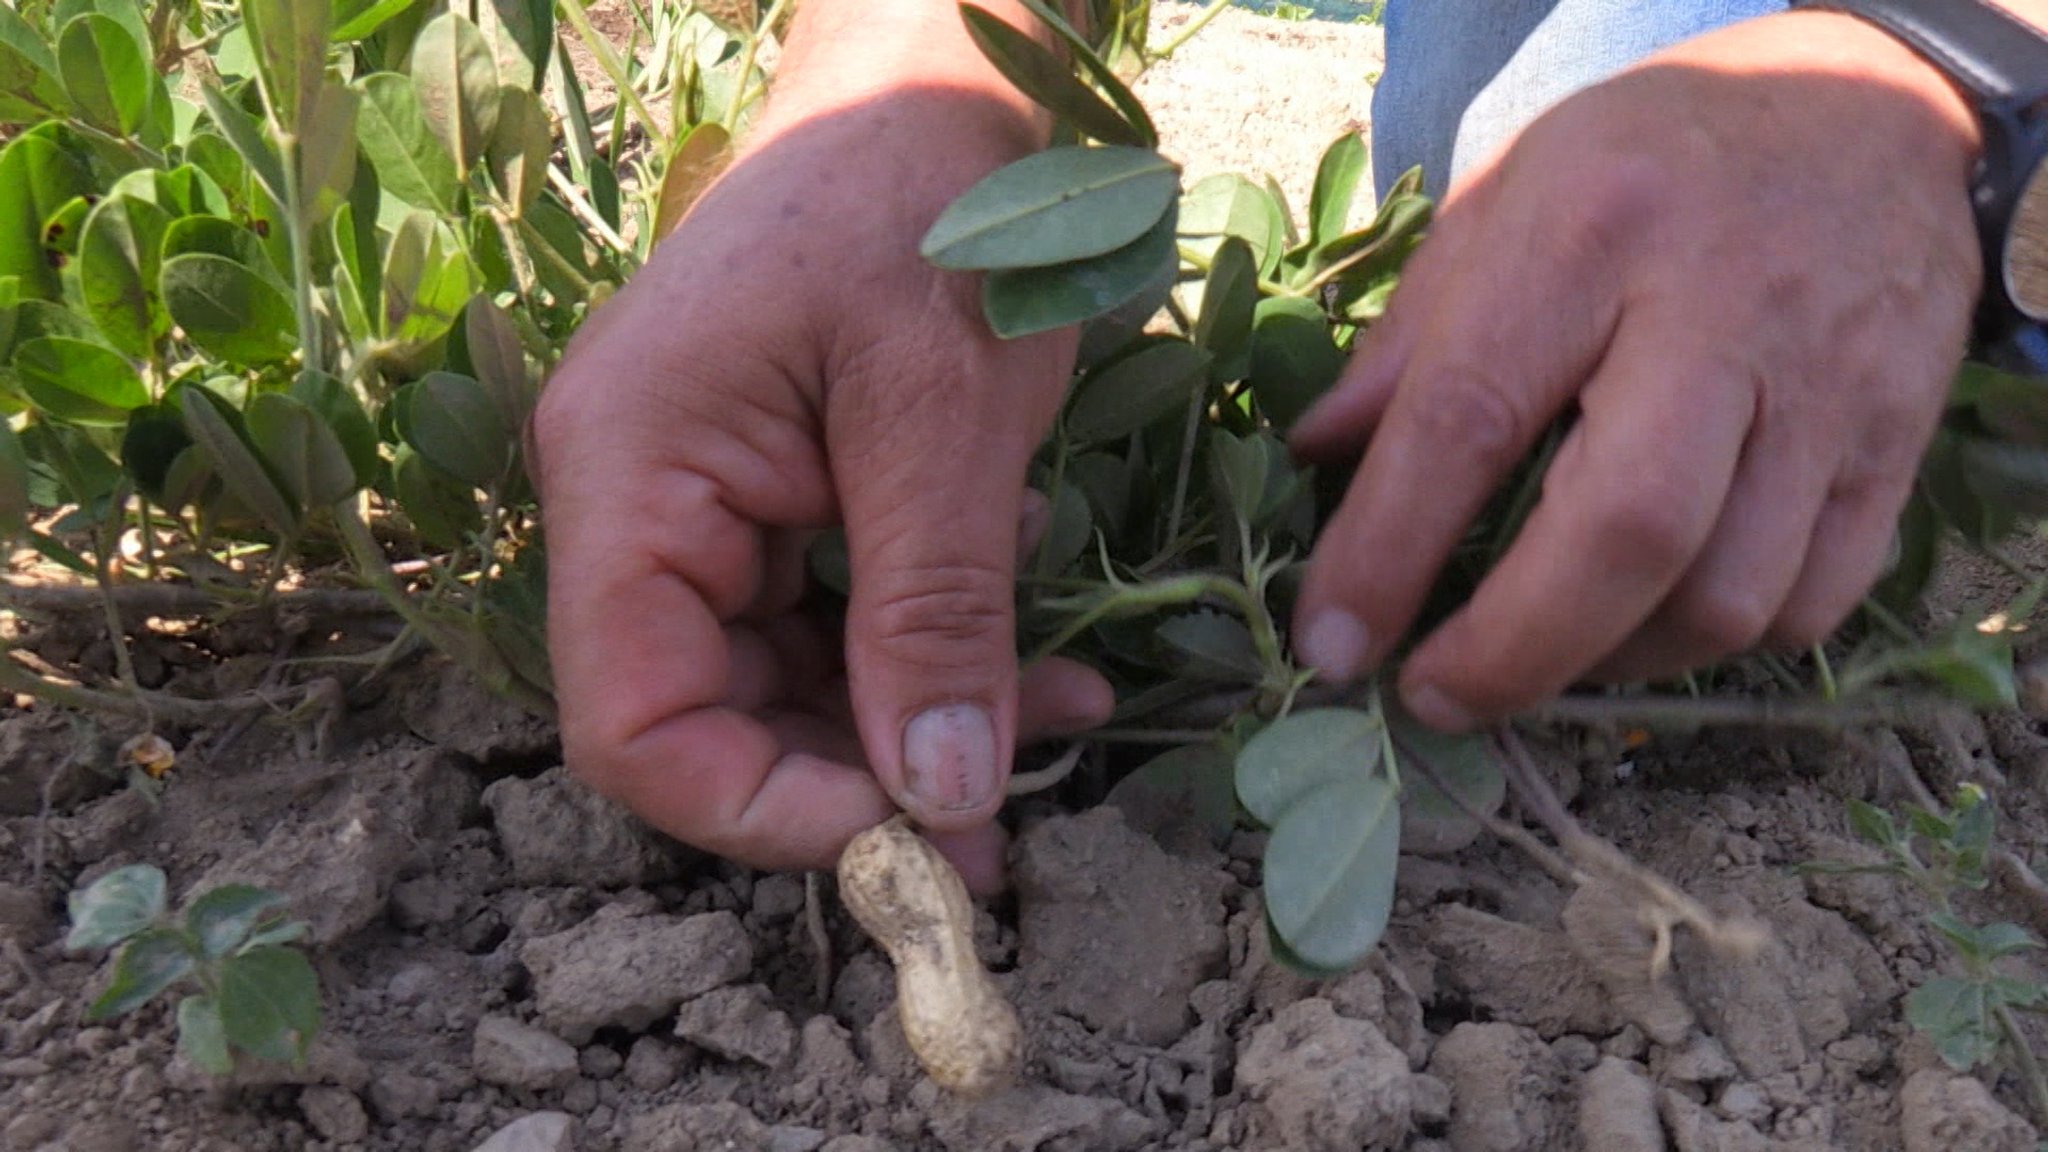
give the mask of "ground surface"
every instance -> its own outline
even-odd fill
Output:
[[[1886,880],[1800,878],[1796,863],[1859,857],[1840,816],[1851,795],[1896,805],[1913,776],[1942,792],[1968,779],[1995,791],[2022,857],[2048,844],[2048,741],[2031,721],[1950,716],[1833,739],[1662,738],[1631,752],[1609,734],[1553,733],[1542,758],[1589,826],[1715,905],[1749,911],[1772,927],[1773,943],[1751,964],[1722,963],[1681,941],[1669,979],[1649,981],[1646,934],[1594,894],[1573,894],[1512,852],[1485,841],[1440,858],[1406,857],[1387,945],[1357,974],[1312,983],[1268,960],[1255,888],[1256,835],[1211,845],[1154,811],[1068,813],[1041,801],[1015,812],[1017,890],[982,916],[981,946],[1028,1024],[1029,1082],[977,1108],[944,1097],[908,1062],[885,964],[836,909],[829,910],[830,982],[820,989],[802,879],[736,870],[665,844],[563,778],[552,734],[429,663],[380,682],[318,746],[304,731],[175,731],[182,762],[157,801],[105,774],[114,736],[42,708],[0,711],[0,1150],[102,1152],[811,1150],[1413,1149],[1417,1152],[1792,1152],[2034,1148],[2010,1081],[1953,1077],[1901,1023],[1901,996],[1938,962],[1918,905]],[[238,876],[282,887],[313,925],[329,1026],[305,1069],[254,1069],[233,1085],[210,1083],[174,1054],[168,1013],[154,1007],[110,1026],[87,1026],[80,1012],[106,977],[100,958],[63,952],[63,893],[115,867],[142,860],[166,867],[176,894]],[[1370,29],[1268,23],[1233,12],[1145,86],[1173,148],[1197,174],[1227,166],[1272,168],[1299,201],[1328,136],[1362,120],[1378,35]],[[146,682],[208,693],[250,682],[324,633],[228,629],[200,640],[163,635],[137,656]],[[27,642],[56,659],[105,662],[91,618],[32,629]],[[1998,886],[1974,910],[2042,926],[2047,911]],[[1944,595],[1955,605],[1981,588],[1965,574]]]

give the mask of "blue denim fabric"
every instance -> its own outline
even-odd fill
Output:
[[[1684,0],[1677,2],[1618,0],[1388,0],[1385,12],[1386,66],[1372,105],[1373,169],[1381,190],[1408,168],[1422,164],[1430,193],[1440,197],[1452,178],[1484,157],[1539,114],[1571,93],[1607,78],[1646,55],[1707,30],[1786,8],[1785,0]]]

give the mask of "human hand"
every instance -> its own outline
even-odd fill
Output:
[[[1344,501],[1320,539],[1299,600],[1296,635],[1302,656],[1335,680],[1350,680],[1388,657],[1413,623],[1433,579],[1484,503],[1557,414],[1576,403],[1580,416],[1549,467],[1540,504],[1470,601],[1414,648],[1400,675],[1406,705],[1431,725],[1458,729],[1530,706],[1585,677],[1630,680],[1678,672],[1760,644],[1807,645],[1828,634],[1877,577],[1962,348],[1981,269],[1966,191],[1978,130],[1965,102],[1932,67],[1876,28],[1837,13],[1801,12],[1745,22],[1677,46],[1559,104],[1452,192],[1383,320],[1370,331],[1341,384],[1293,429],[1296,450],[1323,461],[1367,450]]]
[[[1030,122],[1013,107],[954,91],[907,86],[827,111],[781,112],[628,286],[590,318],[545,392],[534,425],[548,544],[551,644],[567,761],[581,777],[684,842],[760,867],[829,867],[848,838],[905,807],[979,889],[999,882],[1002,838],[993,824],[1017,738],[1097,725],[1113,703],[1106,682],[1076,663],[1045,660],[1019,678],[1013,641],[1013,588],[1026,469],[1056,410],[1074,354],[1072,333],[1000,342],[982,318],[975,280],[926,266],[917,243],[939,210],[977,178],[1034,146]],[[799,613],[807,545],[818,529],[844,522],[854,581],[842,644]]]

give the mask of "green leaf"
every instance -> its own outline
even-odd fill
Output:
[[[545,78],[554,41],[554,14],[552,0],[489,0],[476,7],[482,30],[492,46],[500,80],[503,84],[518,87],[530,93],[539,93]]]
[[[1250,632],[1243,622],[1233,617],[1214,612],[1196,612],[1168,618],[1157,630],[1159,640],[1180,657],[1175,663],[1176,674],[1189,678],[1241,685],[1257,683],[1264,670]]]
[[[197,944],[202,955],[210,959],[223,958],[242,946],[259,923],[289,903],[288,898],[279,892],[244,884],[229,884],[211,889],[190,903],[185,912],[185,930]]]
[[[1158,143],[1158,133],[1142,104],[1109,66],[1096,52],[1092,44],[1072,27],[1060,13],[1040,0],[1023,0],[1024,6],[1052,29],[1066,44],[1071,54],[1138,132],[1142,146],[1151,147]]]
[[[98,191],[85,162],[46,132],[24,133],[0,150],[0,277],[18,277],[23,297],[60,300],[63,286],[54,261],[45,244],[44,227],[47,221],[72,199]]]
[[[471,534],[481,527],[482,517],[470,485],[432,466],[410,446],[401,445],[394,456],[392,466],[394,490],[400,507],[424,539],[437,547],[451,549],[463,546]]]
[[[22,18],[13,5],[0,5],[0,122],[31,123],[52,116],[62,116],[67,109],[67,100],[54,55],[38,33]]]
[[[1209,358],[1206,352],[1180,340],[1161,340],[1099,367],[1082,380],[1064,416],[1069,437],[1081,443],[1098,443],[1124,438],[1163,418],[1185,414],[1195,390],[1206,386]]]
[[[99,1021],[122,1015],[143,1005],[194,969],[194,959],[183,936],[174,929],[158,928],[139,933],[122,946],[115,963],[113,977],[108,986],[88,1008],[86,1020]]]
[[[664,169],[653,234],[657,242],[670,233],[730,158],[730,136],[720,123],[706,122],[691,129],[676,145]],[[599,157],[594,163],[593,172],[605,170]]]
[[[486,164],[496,188],[515,216],[523,216],[540,194],[545,184],[549,155],[553,146],[551,124],[539,99],[529,88],[507,85],[501,88],[497,121],[486,152]]]
[[[194,994],[180,1002],[177,1014],[180,1049],[202,1070],[217,1077],[232,1074],[233,1064],[217,1001],[212,996]]]
[[[345,202],[353,182],[358,153],[357,129],[359,98],[355,90],[331,81],[317,90],[317,101],[306,120],[298,151],[301,223],[309,229],[322,224]]]
[[[1932,1043],[1940,1057],[1956,1071],[1967,1071],[1994,1058],[2000,1041],[1982,984],[1951,977],[1936,977],[1916,988],[1906,997],[1906,1020]]]
[[[176,406],[171,404],[152,404],[139,407],[130,413],[120,445],[121,466],[147,496],[161,504],[178,507],[166,499],[166,483],[177,457],[193,444]]]
[[[458,175],[464,177],[482,157],[495,128],[499,109],[501,79],[489,44],[477,26],[462,15],[450,12],[434,17],[421,31],[414,45],[410,71],[425,121],[454,161]]]
[[[1330,785],[1377,778],[1384,734],[1380,719],[1371,713],[1353,709],[1329,708],[1293,713],[1255,734],[1239,753],[1235,768],[1237,795],[1249,813],[1270,827],[1290,808],[1311,793]]]
[[[1462,850],[1478,839],[1485,827],[1466,812],[1484,816],[1496,814],[1506,800],[1506,777],[1490,739],[1481,733],[1450,735],[1425,727],[1401,710],[1389,709],[1388,720],[1403,769],[1400,773],[1403,838],[1405,850],[1426,855],[1445,855]],[[1412,765],[1417,757],[1427,763],[1428,773]],[[1439,781],[1448,789],[1448,794],[1437,786]]]
[[[90,508],[109,497],[123,481],[123,471],[94,441],[90,434],[81,428],[49,422],[36,422],[22,429],[20,435],[25,456],[42,470],[54,475],[64,501]]]
[[[1262,277],[1273,274],[1287,248],[1287,222],[1279,203],[1265,190],[1240,175],[1220,174],[1205,177],[1185,193],[1180,200],[1179,228],[1182,235],[1193,239],[1235,237],[1249,245]],[[1216,245],[1190,245],[1200,254],[1210,255]]]
[[[331,432],[343,451],[353,471],[354,487],[367,487],[374,481],[378,463],[378,439],[375,427],[355,395],[340,380],[326,374],[308,370],[298,373],[289,394],[317,415]]]
[[[247,951],[228,959],[220,969],[219,1010],[224,1032],[230,1044],[261,1059],[279,1062],[301,1060],[321,1021],[318,979],[304,955],[289,948],[269,947]]]
[[[1995,709],[2017,707],[2017,688],[2011,639],[2005,635],[1988,636],[1973,630],[1955,636],[1947,644],[1913,653],[1901,664],[1901,671],[1924,675],[1961,700],[1974,706]]]
[[[1322,155],[1312,190],[1309,214],[1309,245],[1319,247],[1344,232],[1357,188],[1367,168],[1368,158],[1364,142],[1357,132],[1348,132],[1334,140]]]
[[[1866,842],[1876,846],[1889,849],[1899,844],[1900,838],[1898,829],[1890,813],[1859,799],[1851,798],[1846,805],[1850,827],[1857,836]]]
[[[16,541],[27,531],[27,517],[31,507],[29,494],[30,478],[28,461],[18,436],[7,421],[0,420],[0,541]]]
[[[148,392],[134,367],[119,353],[102,345],[63,337],[47,337],[28,341],[17,348],[13,363],[29,399],[41,410],[54,417],[83,425],[120,426],[126,422],[128,412],[149,402]]]
[[[166,259],[162,269],[162,295],[168,312],[195,346],[228,362],[254,367],[284,361],[297,349],[296,317],[291,300],[272,280],[235,261],[209,253],[190,253]]]
[[[83,306],[107,341],[131,357],[147,358],[171,324],[158,292],[162,243],[172,219],[157,205],[129,196],[110,196],[102,200],[87,219],[79,241],[77,267]]]
[[[1073,484],[1063,484],[1051,501],[1050,521],[1039,547],[1036,560],[1047,574],[1062,574],[1085,552],[1093,536],[1093,523],[1087,498]]]
[[[1186,745],[1168,750],[1131,772],[1110,789],[1104,802],[1122,809],[1129,821],[1156,836],[1176,825],[1199,829],[1213,845],[1226,841],[1234,828],[1237,814],[1229,752],[1212,743]]]
[[[1287,803],[1273,824],[1263,862],[1263,893],[1271,928],[1295,956],[1317,969],[1344,969],[1363,959],[1379,941],[1392,909],[1401,838],[1401,814],[1394,785],[1382,775],[1355,775],[1330,780]],[[1238,777],[1240,797],[1244,795],[1245,776],[1241,754]]]
[[[161,870],[152,865],[138,864],[111,871],[84,889],[70,893],[69,910],[72,926],[65,940],[65,949],[73,951],[107,948],[142,932],[164,913],[166,902],[166,878]]]
[[[286,179],[283,164],[260,124],[212,84],[201,86],[201,93],[211,120],[246,163],[249,171],[265,191],[280,204],[286,201]]]
[[[223,403],[201,388],[187,388],[178,393],[187,429],[230,494],[281,536],[290,537],[299,525],[294,506],[241,433],[228,418]]]
[[[302,512],[330,505],[356,491],[356,469],[333,431],[307,405],[283,393],[262,393],[252,398],[245,415],[249,439],[280,482],[285,495],[295,501]]]
[[[1057,147],[1026,157],[993,173],[948,205],[924,237],[920,252],[934,264],[946,269],[987,269],[1040,267],[1071,262],[1121,249],[1152,229],[1173,202],[1178,187],[1179,169],[1153,150],[1126,147]]]
[[[258,71],[267,108],[282,132],[302,138],[307,137],[324,80],[331,0],[240,0],[240,8],[258,63]]]
[[[1240,438],[1226,430],[1218,429],[1206,438],[1210,479],[1220,504],[1246,527],[1256,527],[1268,486],[1271,460],[1259,436]]]
[[[448,372],[432,372],[408,389],[406,439],[431,465],[476,488],[493,488],[503,477],[512,457],[512,438],[490,393],[474,378]]]
[[[332,0],[330,19],[331,28],[330,39],[334,44],[342,44],[367,38],[402,13],[413,7],[417,0]]]
[[[285,921],[263,928],[248,937],[243,946],[244,951],[296,942],[305,938],[310,934],[310,927],[305,921]]]
[[[1225,383],[1243,378],[1250,372],[1253,330],[1259,298],[1258,269],[1250,246],[1240,238],[1228,237],[1217,249],[1203,287],[1201,305],[1191,337],[1196,344],[1210,351],[1215,360],[1211,377],[1216,383]]]
[[[256,233],[231,220],[216,216],[186,216],[172,221],[166,230],[163,241],[163,256],[165,260],[189,254],[211,254],[242,266],[259,275],[281,292],[288,291],[289,286]]]
[[[1173,214],[1170,207],[1153,228],[1131,244],[1105,255],[1048,267],[1001,269],[985,273],[983,285],[983,311],[999,338],[1015,338],[1108,316],[1130,303],[1139,302],[1145,315],[1138,321],[1139,327],[1157,311],[1165,292],[1148,299],[1155,289],[1170,289],[1172,273],[1177,264],[1173,235]]]
[[[1339,379],[1345,364],[1344,354],[1333,342],[1328,321],[1314,302],[1296,297],[1273,297],[1261,300],[1255,310],[1248,381],[1260,411],[1283,433]]]
[[[464,309],[462,332],[469,370],[493,400],[507,430],[516,430],[525,428],[537,395],[516,330],[510,317],[486,294],[477,294]]]
[[[1145,147],[1154,142],[1099,95],[1076,78],[1067,63],[1030,36],[974,4],[960,4],[960,11],[973,40],[986,58],[1023,93],[1085,136],[1107,144]]]
[[[2001,440],[2037,446],[2048,446],[2048,379],[2006,372],[1982,363],[1966,362],[1960,368],[1951,395],[1950,406],[1963,405],[1971,407],[1984,427]]]
[[[363,99],[358,119],[362,151],[373,166],[384,191],[413,206],[444,214],[455,212],[460,181],[452,158],[426,121],[413,82],[395,73],[374,73],[357,83]]]
[[[82,119],[99,128],[123,137],[135,134],[149,113],[153,84],[152,65],[127,29],[109,16],[89,12],[66,22],[56,44],[59,73],[66,91]]]

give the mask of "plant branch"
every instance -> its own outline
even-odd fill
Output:
[[[103,592],[90,586],[26,584],[0,581],[0,609],[30,614],[52,614],[95,610],[102,601],[110,601],[126,616],[173,618],[202,618],[226,610],[260,607],[254,600],[243,604],[232,593],[194,586],[155,584],[115,584]],[[375,592],[357,589],[301,588],[277,591],[270,599],[275,606],[334,616],[389,616],[394,612],[387,600]]]

